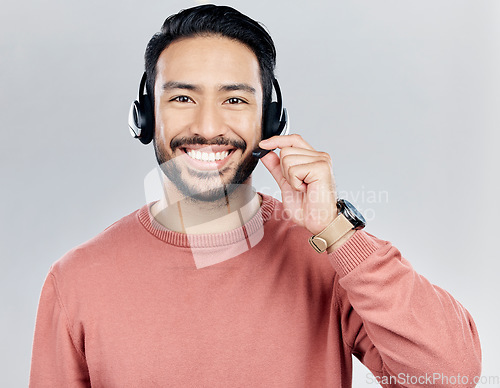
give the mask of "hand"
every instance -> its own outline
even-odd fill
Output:
[[[280,148],[280,153],[279,157],[275,152],[270,152],[261,159],[265,167],[269,170],[281,189],[282,199],[286,215],[293,221],[309,230],[313,234],[317,234],[329,225],[337,215],[336,200],[337,200],[331,159],[328,153],[316,151],[299,135],[274,136],[259,143],[259,147],[263,149],[271,149]]]

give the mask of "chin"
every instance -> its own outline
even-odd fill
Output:
[[[214,188],[208,190],[198,191],[195,189],[184,187],[182,188],[177,185],[176,186],[184,195],[193,201],[200,202],[218,202],[224,199],[224,203],[227,196],[234,192],[239,185],[229,184],[231,185],[224,185]]]
[[[215,172],[205,172],[193,171],[184,173],[180,173],[171,161],[161,165],[162,170],[169,180],[184,197],[193,201],[208,202],[216,202],[226,198],[239,189],[248,178],[249,174],[241,172],[239,167],[236,171],[227,168],[224,174]],[[232,175],[228,179],[227,175]],[[187,175],[187,178],[182,177]]]
[[[253,157],[251,153],[247,156],[234,168],[229,167],[219,171],[201,171],[188,169],[181,165],[177,157],[167,157],[155,144],[155,152],[157,161],[161,169],[166,176],[175,186],[180,193],[193,201],[206,202],[214,202],[219,201],[237,191],[238,187],[242,186],[248,179],[258,163],[258,159]]]

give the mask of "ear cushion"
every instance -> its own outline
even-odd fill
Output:
[[[129,112],[128,120],[128,124],[130,132],[130,133],[134,138],[138,138],[140,134],[141,130],[139,126],[139,103],[136,99],[131,105]]]
[[[154,116],[152,104],[150,100],[147,95],[144,95],[141,102],[138,105],[138,123],[141,130],[141,135],[138,139],[144,144],[148,144],[152,141],[154,134]]]
[[[275,135],[279,135],[278,130],[280,122],[280,117],[279,104],[276,102],[271,102],[267,109],[264,122],[262,139],[267,139]]]

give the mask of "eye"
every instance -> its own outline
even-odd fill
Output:
[[[225,101],[229,104],[238,104],[245,103],[247,102],[239,98],[233,97],[232,97]]]
[[[185,103],[192,102],[191,98],[187,97],[189,96],[180,95],[182,96],[178,96],[171,99],[170,101],[174,101],[182,103]]]

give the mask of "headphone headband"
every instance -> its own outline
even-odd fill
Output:
[[[140,82],[139,90],[138,94],[138,98],[140,102],[142,102],[141,99],[144,99],[147,94],[147,90],[145,94],[144,92],[145,88],[147,79],[147,74],[148,73],[144,72]]]

